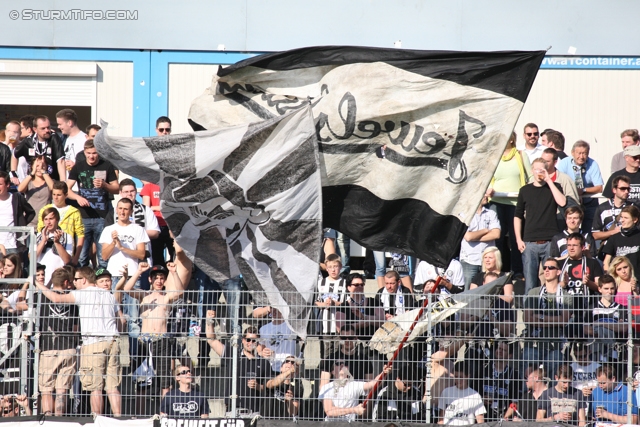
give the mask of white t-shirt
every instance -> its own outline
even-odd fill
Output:
[[[0,200],[0,226],[12,227],[15,225],[14,220],[12,202],[13,195],[10,193],[8,199],[4,201]],[[13,249],[17,248],[16,243],[15,233],[7,232],[0,232],[0,244],[4,245],[8,249]]]
[[[462,266],[459,261],[453,259],[446,269],[437,268],[425,261],[421,261],[416,268],[415,281],[416,284],[422,286],[427,280],[436,280],[439,275],[443,274],[445,278],[455,286],[459,288],[464,288],[464,278]]]
[[[72,137],[70,136],[66,139],[64,148],[65,154],[65,159],[73,161],[75,164],[77,155],[84,150],[84,145],[87,139],[84,132],[80,131],[78,134]]]
[[[266,347],[275,352],[275,357],[271,358],[270,359],[272,370],[276,372],[280,372],[283,361],[290,355],[296,355],[296,335],[285,322],[276,326],[271,322],[261,327],[259,331],[260,333],[261,340]]]
[[[582,366],[576,362],[572,362],[571,365],[573,372],[572,387],[573,387],[581,391],[586,386],[597,387],[597,381],[596,372],[600,365],[600,364],[596,362],[592,362],[587,366]]]
[[[11,309],[15,310],[17,307],[18,300],[19,298],[20,290],[15,290],[17,291],[12,292],[6,299],[11,308]],[[30,317],[31,309],[32,308],[22,312],[19,316],[24,319],[28,319]],[[29,298],[29,291],[26,292],[25,300],[28,304]]]
[[[102,341],[106,338],[119,336],[117,325],[117,314],[119,310],[119,306],[114,296],[110,291],[92,286],[84,289],[71,291],[79,310],[80,323],[83,340],[83,345],[91,344]]]
[[[148,236],[143,228],[134,224],[130,224],[126,226],[122,226],[117,223],[104,228],[100,238],[99,243],[104,244],[109,244],[113,240],[111,236],[113,230],[117,230],[120,243],[126,248],[135,250],[138,243],[146,243],[150,241]],[[126,255],[117,248],[114,248],[113,252],[108,261],[107,269],[115,276],[119,276],[124,265],[128,266],[129,275],[134,273],[138,267],[138,260]]]
[[[365,382],[359,381],[351,381],[343,387],[334,388],[334,382],[331,382],[322,387],[319,393],[319,400],[331,399],[335,408],[352,408],[357,406],[359,402],[359,397],[367,395],[364,389]],[[325,420],[345,420],[354,421],[356,418],[356,414],[349,414],[344,416],[334,417],[325,417]]]
[[[57,269],[64,266],[65,264],[61,257],[56,253],[54,251],[55,247],[53,246],[49,247],[45,246],[44,250],[37,259],[37,262],[46,266],[45,273],[45,285],[48,284],[53,272]],[[73,254],[74,246],[74,240],[72,236],[67,233],[63,233],[60,242],[70,256]],[[36,236],[36,247],[40,242],[42,238],[47,239],[47,236],[43,236],[42,232]]]
[[[458,387],[453,386],[445,389],[439,399],[438,408],[444,411],[444,424],[461,426],[475,424],[475,416],[485,414],[486,412],[482,399],[476,391],[470,388],[461,391]]]

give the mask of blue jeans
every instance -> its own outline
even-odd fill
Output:
[[[236,322],[233,315],[233,310],[237,307],[240,311],[240,295],[242,284],[242,280],[240,276],[229,279],[219,283],[213,280],[197,267],[195,267],[194,279],[199,290],[198,303],[198,317],[203,320],[206,316],[206,311],[215,309],[217,303],[221,292],[224,292],[226,303],[229,308],[227,315],[230,319],[232,332],[241,333],[241,320],[239,315],[240,322]]]
[[[341,273],[346,273],[347,275],[350,271],[350,245],[351,241],[349,237],[340,232],[337,232],[337,238],[336,240],[338,253],[341,257],[342,265],[342,269]]]
[[[121,305],[123,313],[127,322],[127,330],[130,338],[136,339],[140,334],[140,322],[138,301],[123,291],[122,296]],[[112,291],[115,290],[115,286],[121,278],[121,276],[112,276]],[[139,280],[133,288],[140,291],[140,281]]]
[[[481,265],[470,264],[464,261],[460,261],[461,265],[462,265],[465,284],[465,291],[469,290],[472,278],[479,272],[481,271]],[[477,285],[482,285],[482,283],[478,283]]]
[[[539,266],[545,259],[549,257],[550,251],[550,242],[542,243],[539,244],[534,242],[525,242],[526,247],[522,255],[523,269],[525,280],[525,296],[532,289],[539,286]]]
[[[385,252],[381,251],[373,251],[373,253],[375,264],[375,276],[378,277],[382,277],[385,275],[387,266],[386,263]]]
[[[102,258],[101,249],[101,245],[99,242],[100,237],[104,228],[104,218],[82,218],[85,234],[85,238],[80,257],[79,258],[79,266],[88,266],[90,263],[91,255],[90,257],[92,244],[95,242],[97,255],[98,268],[107,268],[107,263]]]

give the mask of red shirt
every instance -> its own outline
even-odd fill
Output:
[[[143,187],[140,193],[141,196],[148,196],[150,199],[150,207],[160,206],[160,199],[159,197],[160,189],[159,185],[151,183],[146,183]],[[167,226],[167,224],[159,210],[155,210],[153,211],[157,219],[159,226]]]

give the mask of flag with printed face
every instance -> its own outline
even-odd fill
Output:
[[[142,138],[122,138],[109,136],[106,128],[97,135],[95,142],[100,155],[110,160],[123,172],[146,181],[161,183],[161,211],[176,239],[187,255],[213,280],[222,281],[241,274],[249,289],[269,299],[263,303],[279,308],[290,327],[300,336],[304,336],[313,293],[317,278],[320,243],[322,239],[321,213],[321,183],[317,141],[310,106],[304,107],[260,122],[194,133]]]
[[[298,49],[258,56],[218,70],[209,89],[192,103],[189,119],[194,129],[211,129],[278,117],[311,102],[319,144],[322,179],[324,225],[338,230],[370,249],[416,255],[434,265],[446,266],[457,253],[459,244],[492,177],[532,85],[545,52],[448,52],[329,46]]]

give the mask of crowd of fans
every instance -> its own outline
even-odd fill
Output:
[[[300,340],[287,325],[279,308],[246,291],[240,276],[218,284],[193,265],[173,239],[159,209],[159,185],[144,182],[139,198],[136,184],[99,155],[93,143],[98,125],[80,131],[74,110],[64,109],[56,114],[57,132],[46,116],[27,116],[7,124],[0,146],[0,226],[34,226],[36,241],[30,243],[24,233],[0,232],[2,278],[27,278],[28,265],[35,265],[36,277],[21,284],[2,284],[0,290],[0,352],[7,357],[0,365],[3,416],[46,414],[168,415],[174,417],[223,416],[234,407],[241,416],[287,419],[300,418],[335,420],[427,421],[461,425],[500,420],[551,421],[582,425],[592,420],[618,422],[637,421],[636,389],[640,380],[640,352],[635,335],[640,327],[640,300],[635,271],[640,271],[640,212],[634,204],[640,196],[640,139],[635,129],[622,132],[623,152],[612,157],[612,175],[605,185],[597,163],[589,157],[589,143],[577,140],[567,156],[562,133],[530,123],[524,127],[525,148],[518,151],[514,132],[461,245],[460,256],[443,269],[401,254],[372,253],[364,275],[350,271],[348,236],[325,229],[320,273],[314,298],[306,341]],[[386,366],[387,356],[368,346],[377,330],[392,327],[394,318],[420,306],[431,292],[440,308],[455,301],[456,294],[483,286],[509,273],[508,280],[485,313],[459,311],[436,324],[405,346],[392,366]],[[171,119],[161,116],[155,124],[158,137],[171,134]],[[16,350],[25,336],[30,341],[27,365]],[[369,273],[377,284],[377,293],[364,293]],[[36,260],[29,259],[27,245],[35,244]],[[18,374],[27,368],[30,382]],[[600,192],[608,200],[597,203]]]

